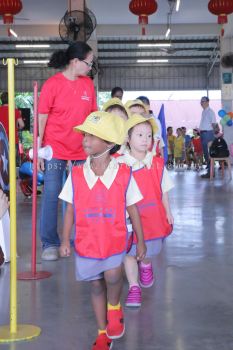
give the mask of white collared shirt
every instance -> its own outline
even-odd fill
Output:
[[[90,163],[90,158],[89,156],[83,166],[83,174],[88,186],[91,190],[99,179],[104,185],[108,190],[114,181],[117,174],[119,168],[119,164],[115,158],[112,158],[107,168],[102,176],[97,176],[91,168]],[[135,204],[140,201],[143,197],[136,183],[135,179],[131,175],[131,179],[127,189],[126,198],[126,207]],[[71,175],[70,173],[59,196],[59,198],[69,203],[73,204],[73,189]]]
[[[208,108],[203,109],[199,129],[202,131],[206,130],[207,131],[213,130],[213,128],[212,124],[215,123],[216,123],[216,117],[214,112],[210,107],[206,107]]]
[[[151,152],[147,152],[146,157],[142,160],[138,160],[128,153],[121,156],[116,159],[120,163],[124,163],[132,167],[133,171],[135,171],[141,168],[146,166],[149,170],[151,167],[152,163],[154,154]],[[164,168],[161,185],[162,190],[162,194],[163,193],[170,191],[174,186],[174,184],[165,166]]]

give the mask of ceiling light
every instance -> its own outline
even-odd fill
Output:
[[[179,10],[180,4],[180,0],[176,0],[176,12],[180,11]]]
[[[10,27],[9,32],[9,33],[15,37],[18,37],[17,33],[12,29]]]
[[[166,39],[169,35],[171,30],[170,27],[168,27],[165,35]]]
[[[47,48],[51,46],[48,44],[18,44],[14,46],[17,48]]]
[[[23,63],[26,64],[46,64],[50,61],[48,60],[23,60]]]
[[[157,43],[151,44],[147,43],[149,44],[138,44],[138,47],[170,47],[171,45],[171,43]]]
[[[168,62],[168,59],[139,59],[138,58],[137,63],[164,63]]]

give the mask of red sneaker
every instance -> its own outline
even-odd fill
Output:
[[[93,345],[92,350],[107,350],[112,349],[113,343],[113,341],[104,333],[99,335],[98,336],[94,344]]]
[[[121,338],[124,334],[125,330],[124,317],[122,308],[121,306],[119,310],[108,310],[107,315],[107,326],[106,330],[107,336],[111,339],[116,339]]]

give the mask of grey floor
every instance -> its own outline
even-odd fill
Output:
[[[214,181],[200,179],[200,174],[186,171],[171,172],[176,186],[171,195],[171,203],[175,219],[174,233],[167,240],[162,253],[154,260],[157,282],[151,289],[143,291],[143,305],[140,310],[125,310],[126,332],[122,339],[114,342],[114,350],[229,350],[233,349],[233,201],[233,181],[221,180],[218,172]],[[64,350],[89,350],[96,334],[96,327],[89,299],[89,283],[77,283],[74,279],[74,271],[73,258],[53,262],[41,263],[39,255],[37,268],[53,272],[49,279],[37,281],[18,282],[18,323],[38,325],[42,330],[41,336],[32,341],[0,345],[0,349],[21,350]],[[18,212],[18,271],[30,270],[30,239],[31,201],[19,195]],[[0,325],[9,324],[9,266],[5,265],[0,274]],[[122,301],[127,293],[127,285],[125,282]]]

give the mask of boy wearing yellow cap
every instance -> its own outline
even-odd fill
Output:
[[[153,135],[157,130],[157,126],[153,117],[146,118],[140,115],[134,114],[127,121],[129,152],[116,159],[122,164],[123,163],[132,166],[134,177],[143,196],[142,200],[137,203],[142,223],[147,252],[145,259],[138,263],[136,259],[136,251],[135,249],[137,240],[135,236],[131,249],[125,258],[125,269],[129,285],[128,295],[126,301],[126,306],[133,307],[141,305],[141,287],[148,288],[153,285],[154,279],[151,258],[160,252],[164,238],[168,236],[172,231],[173,219],[170,208],[168,196],[168,192],[173,186],[165,167],[163,158],[154,156],[153,152],[148,151],[151,147]]]
[[[110,156],[124,143],[126,130],[124,120],[106,112],[94,112],[88,116],[82,125],[76,126],[75,130],[84,134],[83,147],[88,156],[85,165],[74,166],[59,197],[68,202],[64,225],[62,241],[60,252],[61,256],[65,257],[70,255],[70,233],[74,221],[75,223],[75,245],[76,279],[91,282],[91,298],[99,330],[97,338],[91,350],[109,350],[112,346],[112,339],[118,339],[123,335],[125,330],[123,312],[120,302],[120,298],[122,286],[122,263],[125,256],[128,242],[128,235],[126,225],[126,208],[138,237],[137,257],[140,261],[144,258],[146,250],[138,212],[136,204],[142,197],[134,179],[131,175],[131,167],[121,166]]]

